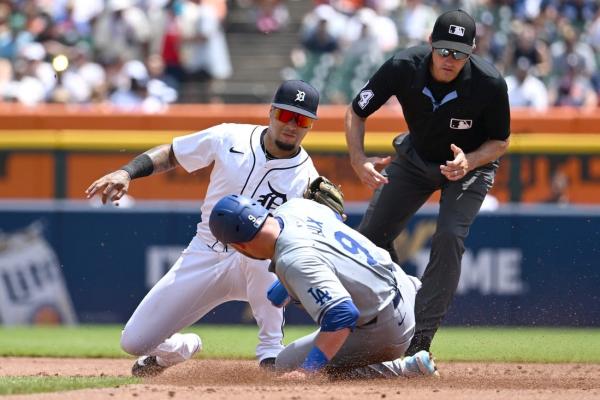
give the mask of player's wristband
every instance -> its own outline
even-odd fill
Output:
[[[306,358],[301,366],[301,368],[309,372],[316,372],[320,370],[327,365],[329,361],[326,356],[318,347],[314,346],[308,354]]]
[[[151,175],[154,171],[154,166],[152,160],[148,155],[144,153],[139,155],[129,162],[129,163],[119,169],[126,171],[129,175],[130,179],[134,179]]]

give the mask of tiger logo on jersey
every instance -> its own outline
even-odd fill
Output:
[[[267,182],[269,188],[272,192],[262,195],[260,195],[257,200],[260,204],[268,210],[273,210],[283,204],[287,201],[287,194],[278,192],[271,186],[270,182]]]

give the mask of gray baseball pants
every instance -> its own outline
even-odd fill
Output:
[[[328,369],[350,369],[393,360],[402,357],[409,345],[414,332],[414,304],[417,288],[413,282],[418,280],[410,278],[403,274],[403,278],[399,282],[400,294],[378,314],[376,318],[359,327],[354,328],[341,348],[328,364]],[[287,346],[277,356],[275,365],[277,370],[286,371],[299,368],[314,345],[315,339],[320,330],[316,331],[293,342]]]

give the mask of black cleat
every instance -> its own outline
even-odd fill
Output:
[[[132,368],[132,375],[136,377],[146,378],[149,377],[155,377],[159,375],[167,368],[159,365],[155,356],[144,356],[137,359]]]
[[[275,362],[276,358],[274,357],[269,357],[271,358],[266,358],[260,361],[259,363],[259,367],[262,369],[271,371],[275,370]]]

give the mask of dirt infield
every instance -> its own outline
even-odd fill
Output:
[[[241,400],[276,399],[296,400],[367,399],[392,399],[401,398],[413,400],[428,399],[452,400],[457,399],[542,399],[546,400],[571,399],[600,399],[600,364],[453,363],[445,362],[437,363],[442,377],[438,379],[405,379],[334,382],[319,380],[304,382],[284,382],[258,369],[255,362],[247,361],[203,360],[197,359],[167,370],[160,378],[148,379],[141,384],[99,389],[89,389],[58,393],[10,396],[6,399],[83,399],[87,400],[108,399],[130,399],[139,398],[144,400],[165,399],[237,399]],[[118,359],[79,359],[13,358],[0,358],[0,376],[129,376],[132,360]]]

